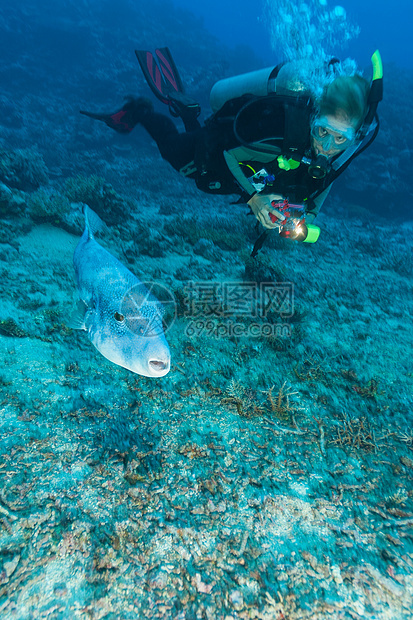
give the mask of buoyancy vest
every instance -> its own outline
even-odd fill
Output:
[[[316,182],[308,176],[306,166],[299,163],[307,151],[311,148],[310,127],[311,117],[314,113],[313,103],[308,96],[289,96],[272,94],[262,97],[247,95],[226,102],[223,107],[206,121],[206,129],[203,143],[195,160],[198,172],[195,177],[196,183],[201,190],[211,193],[237,193],[245,198],[254,191],[253,187],[248,188],[247,178],[264,166],[275,177],[274,184],[279,192],[285,194],[292,200],[302,200],[311,192],[317,191],[322,192],[327,185],[321,181]],[[297,163],[294,170],[283,163],[291,159]]]

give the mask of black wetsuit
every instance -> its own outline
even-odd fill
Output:
[[[174,121],[169,117],[159,113],[153,112],[145,114],[140,123],[155,141],[162,157],[171,164],[173,168],[190,178],[194,179],[197,185],[201,190],[210,192],[208,178],[220,182],[220,188],[211,193],[228,194],[240,193],[240,189],[233,176],[228,169],[222,152],[229,146],[222,139],[218,139],[215,123],[211,122],[201,126],[197,120],[191,119],[185,123],[186,133],[180,133]]]
[[[202,126],[193,118],[184,120],[186,132],[181,134],[171,118],[149,110],[139,121],[155,141],[163,158],[177,170],[189,178],[194,179],[199,189],[212,194],[237,194],[247,201],[254,190],[250,191],[241,185],[229,168],[223,153],[258,142],[252,152],[249,148],[249,158],[238,162],[246,178],[263,167],[276,178],[268,188],[268,193],[280,193],[291,201],[301,203],[305,200],[310,200],[319,195],[331,184],[338,174],[331,172],[322,179],[314,179],[308,173],[308,166],[301,164],[294,169],[281,168],[278,161],[280,155],[300,161],[305,154],[311,155],[310,120],[314,112],[312,102],[306,97],[289,97],[271,96],[258,98],[248,95],[229,101]],[[266,151],[263,163],[259,144],[262,140],[273,148],[271,157]],[[240,137],[235,118],[242,133]]]
[[[257,190],[251,179],[255,172],[266,170],[266,188],[260,187],[260,193],[278,194],[288,199],[290,203],[305,204],[307,214],[317,215],[332,183],[363,150],[374,140],[378,130],[378,120],[370,126],[371,130],[355,147],[329,160],[322,175],[314,175],[312,144],[310,126],[315,112],[313,102],[307,95],[281,95],[276,93],[261,97],[246,95],[229,100],[201,126],[193,109],[182,107],[179,113],[184,123],[186,132],[180,133],[172,119],[165,115],[155,112],[150,101],[144,98],[128,98],[122,109],[111,115],[81,111],[88,116],[101,120],[121,133],[129,133],[137,124],[141,124],[155,141],[163,158],[183,175],[194,180],[200,190],[214,194],[238,194],[246,203]]]

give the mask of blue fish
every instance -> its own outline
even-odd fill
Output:
[[[89,207],[84,206],[85,230],[75,250],[73,259],[80,299],[68,323],[72,328],[86,330],[91,341],[101,354],[112,362],[140,375],[151,377],[162,377],[170,371],[170,350],[164,334],[162,322],[163,307],[143,283],[94,239],[94,233],[103,226],[103,222]]]

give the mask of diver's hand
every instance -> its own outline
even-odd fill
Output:
[[[305,216],[305,223],[308,224],[312,224],[316,216],[314,213],[306,213]]]
[[[285,220],[285,216],[271,205],[271,201],[277,201],[282,200],[282,196],[273,194],[266,195],[254,194],[247,203],[251,208],[254,214],[258,220],[265,228],[270,229],[278,228],[281,221]],[[270,217],[270,212],[273,216],[274,222]]]

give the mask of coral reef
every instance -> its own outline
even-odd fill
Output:
[[[66,179],[62,190],[70,202],[79,203],[85,203],[105,219],[108,224],[118,224],[124,221],[126,214],[133,210],[133,205],[132,201],[125,197],[118,194],[111,184],[107,183],[104,179],[96,175],[92,175],[87,177],[80,175]]]
[[[60,192],[54,189],[47,187],[49,188],[41,188],[30,195],[28,202],[28,212],[31,218],[36,222],[48,222],[58,224],[62,222],[62,221],[69,212],[71,207],[68,198]]]
[[[25,191],[36,189],[48,181],[48,172],[42,156],[38,151],[30,148],[24,149],[10,150],[0,149],[0,180],[9,187],[19,189]]]
[[[233,222],[219,217],[217,221],[206,218],[192,217],[176,217],[165,225],[164,229],[167,234],[181,237],[190,244],[194,245],[201,240],[209,242],[224,250],[237,251],[241,248],[246,235],[240,231],[234,230]],[[236,228],[240,226],[235,224]]]
[[[15,3],[1,9],[0,228],[0,617],[5,620],[51,617],[56,620],[161,618],[167,620],[328,620],[407,620],[413,607],[413,586],[412,281],[412,225],[406,215],[411,199],[411,133],[409,96],[388,97],[379,108],[383,128],[376,143],[339,179],[317,221],[323,229],[317,244],[294,244],[271,233],[256,260],[248,257],[258,233],[244,206],[228,206],[228,197],[205,196],[166,165],[139,127],[132,136],[121,136],[78,115],[78,108],[110,110],[135,83],[140,93],[146,88],[133,56],[138,23],[142,48],[154,49],[163,38],[174,50],[190,95],[199,96],[207,114],[209,88],[216,79],[259,66],[252,53],[223,50],[189,13],[175,10],[170,2],[57,2],[26,0],[24,8]],[[99,241],[142,279],[156,281],[175,297],[164,317],[172,352],[172,370],[162,381],[138,377],[98,356],[83,335],[65,325],[74,297],[73,249],[83,228],[82,203],[96,210],[108,226]],[[389,93],[409,92],[411,78],[396,68],[385,68]],[[290,3],[308,24],[308,6]],[[29,53],[21,52],[23,37]]]
[[[8,187],[4,183],[0,182],[0,216],[6,216],[14,215],[23,211],[25,207],[25,199],[19,192],[13,191]]]

